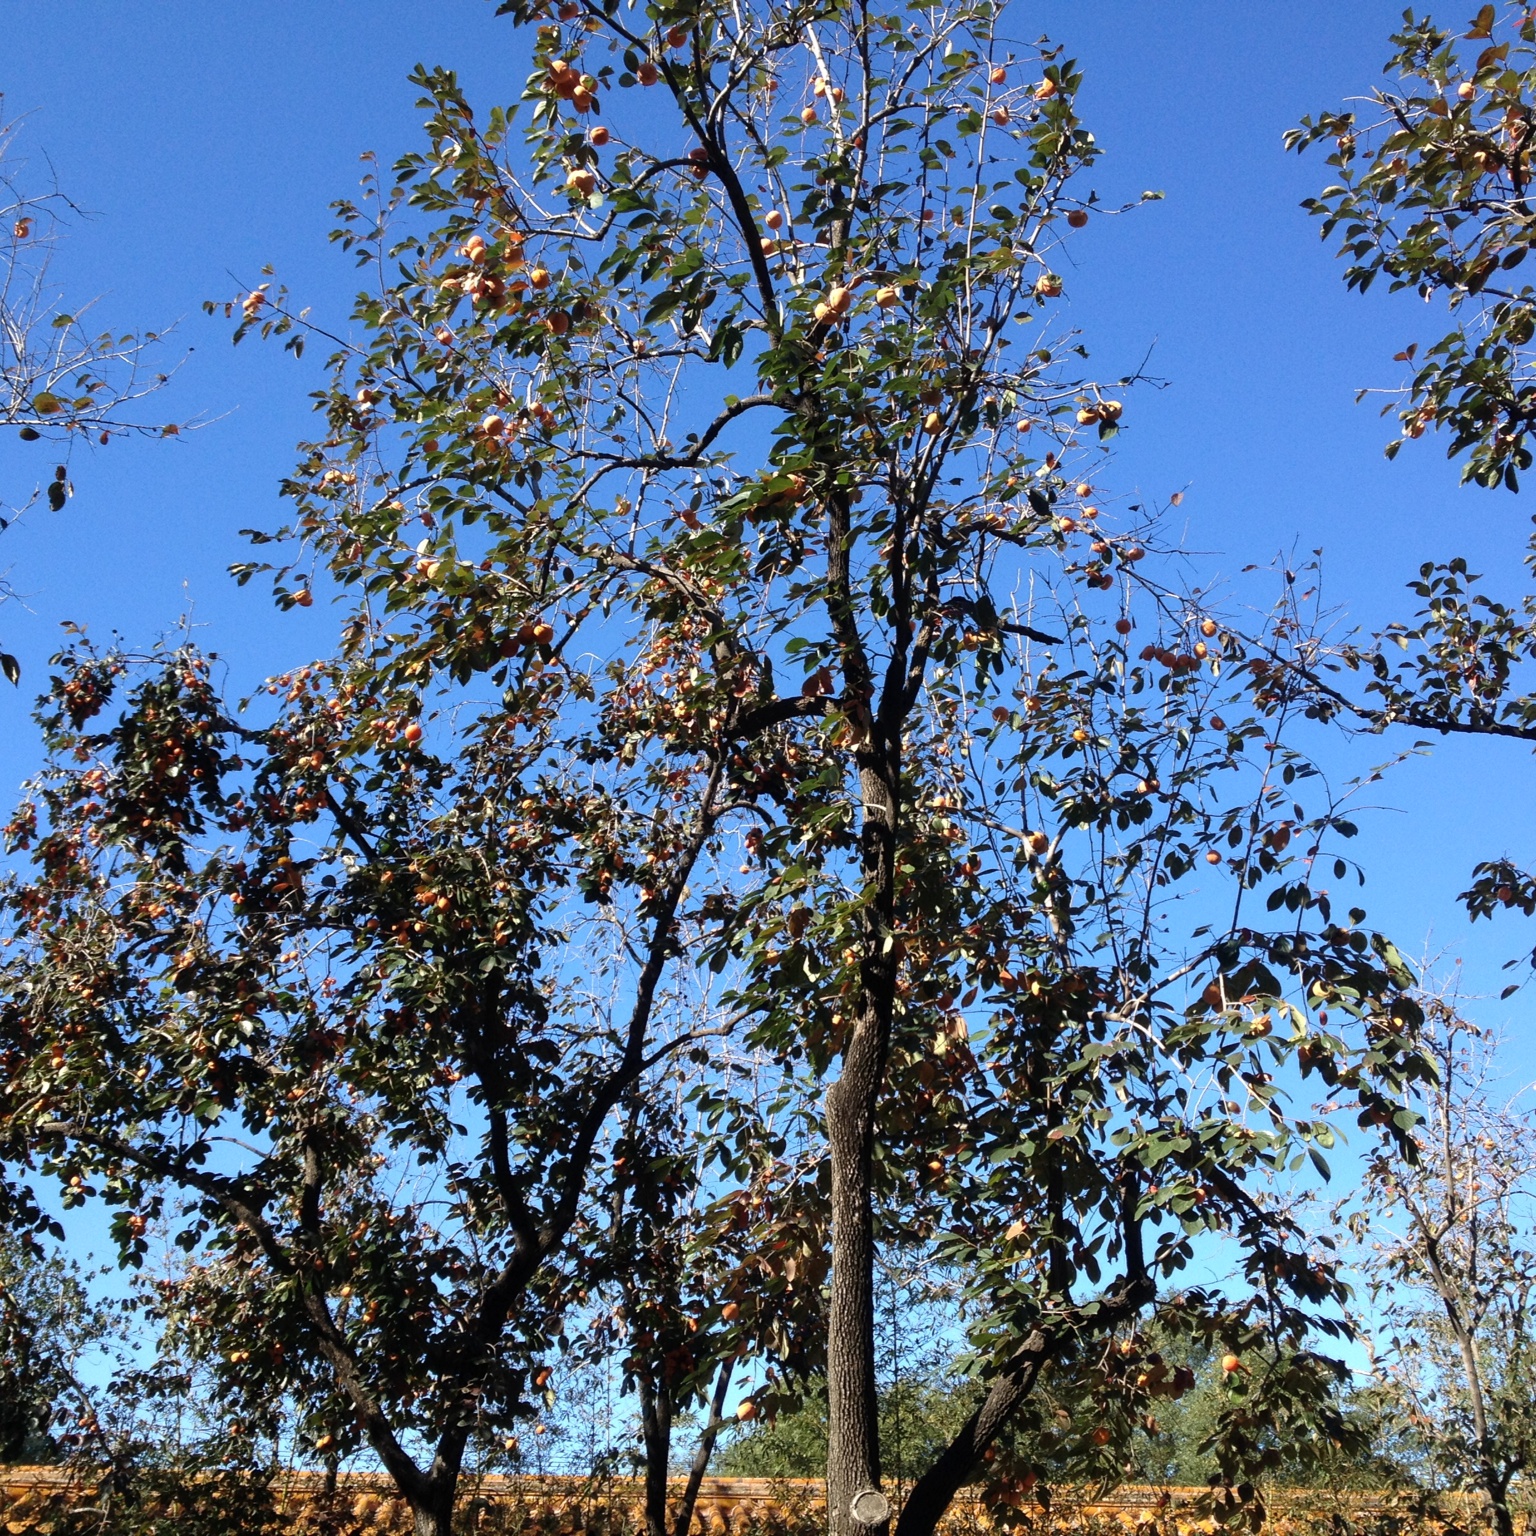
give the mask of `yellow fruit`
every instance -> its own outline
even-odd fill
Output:
[[[882,309],[890,309],[898,303],[899,297],[898,291],[894,287],[886,286],[878,289],[873,297],[877,306]]]
[[[851,290],[842,286],[835,286],[829,290],[825,303],[828,309],[836,315],[844,315],[851,306],[852,300]]]
[[[925,418],[923,425],[925,431],[931,434],[936,434],[942,430],[943,423],[942,418],[937,411],[931,411]]]
[[[536,290],[544,290],[550,283],[550,273],[541,267],[534,267],[528,271],[527,277],[530,286]]]
[[[591,170],[584,168],[577,168],[570,171],[566,179],[567,188],[585,198],[590,196],[596,188],[596,177]]]
[[[750,1399],[746,1399],[737,1407],[736,1416],[739,1422],[749,1422],[757,1417],[759,1411],[756,1403]]]
[[[1056,95],[1059,88],[1056,82],[1046,78],[1036,88],[1033,94],[1036,100],[1048,100]]]
[[[769,209],[764,218],[764,223],[770,230],[777,230],[783,226],[783,215],[776,209]]]

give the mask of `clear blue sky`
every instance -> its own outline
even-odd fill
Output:
[[[318,383],[318,359],[296,364],[273,347],[229,348],[227,324],[201,315],[201,300],[228,297],[267,261],[319,318],[342,324],[354,283],[350,264],[327,244],[328,202],[355,190],[364,149],[387,161],[418,142],[420,116],[405,75],[417,60],[457,67],[475,101],[514,100],[525,73],[523,42],[487,0],[281,0],[253,10],[189,0],[4,0],[0,79],[9,116],[30,115],[23,145],[92,216],[75,229],[58,270],[75,304],[94,294],[113,325],[180,323],[176,348],[192,347],[165,409],[212,423],[179,443],[126,445],[78,455],[71,468],[78,495],[62,515],[34,512],[0,541],[0,558],[29,602],[0,609],[0,636],[36,681],[67,617],[143,644],[189,611],[242,684],[328,648],[332,623],[322,608],[278,617],[257,588],[237,590],[223,572],[244,550],[236,530],[280,520],[276,486],[310,424],[306,393]],[[1463,551],[1515,589],[1522,540],[1536,502],[1461,488],[1432,440],[1388,466],[1380,453],[1387,429],[1354,390],[1396,381],[1391,354],[1432,319],[1411,299],[1349,296],[1298,202],[1326,179],[1321,158],[1285,158],[1280,134],[1299,117],[1375,83],[1401,0],[1302,0],[1259,6],[1232,0],[1099,0],[1093,5],[1017,6],[1015,35],[1052,34],[1088,71],[1081,109],[1107,152],[1093,180],[1110,202],[1155,187],[1168,197],[1122,220],[1098,220],[1076,242],[1070,306],[1105,374],[1137,363],[1152,346],[1151,368],[1169,387],[1133,397],[1116,461],[1101,483],[1126,499],[1186,489],[1189,544],[1210,554],[1201,567],[1230,574],[1283,548],[1323,546],[1330,594],[1364,623],[1405,611],[1400,588],[1421,560]],[[1467,958],[1473,987],[1498,988],[1497,961],[1536,939],[1523,923],[1470,932],[1452,900],[1475,857],[1500,852],[1536,859],[1528,756],[1493,743],[1440,751],[1393,778],[1368,826],[1369,906],[1410,953],[1429,943]],[[0,699],[0,800],[6,801],[37,755],[19,700]],[[6,434],[0,441],[0,499],[14,503],[54,462]],[[1536,1068],[1536,1052],[1515,1039],[1511,1064]],[[1519,1023],[1521,999],[1489,1015]]]

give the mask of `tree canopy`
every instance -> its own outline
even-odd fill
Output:
[[[242,701],[224,697],[215,658],[187,645],[139,655],[71,639],[41,707],[49,758],[12,822],[0,986],[0,1138],[18,1181],[52,1180],[66,1208],[103,1200],[129,1264],[163,1222],[187,1256],[160,1303],[245,1436],[290,1404],[317,1456],[371,1449],[430,1536],[447,1536],[464,1470],[516,1461],[578,1349],[609,1353],[641,1403],[651,1536],[664,1536],[673,1421],[699,1414],[701,1471],[723,1420],[771,1419],[825,1390],[829,1528],[886,1530],[874,1277],[880,1252],[930,1257],[952,1274],[963,1384],[896,1517],[897,1536],[929,1536],[962,1486],[980,1476],[1005,1520],[1042,1476],[1120,1477],[1158,1409],[1195,1386],[1177,1351],[1213,1360],[1213,1511],[1257,1521],[1263,1471],[1348,1435],[1326,1342],[1346,1331],[1338,1255],[1288,1208],[1286,1177],[1326,1163],[1336,1114],[1401,1153],[1416,1122],[1403,1097],[1427,1072],[1412,970],[1337,887],[1353,878],[1349,801],[1301,750],[1314,697],[1277,658],[1292,635],[1293,571],[1257,637],[1178,583],[1154,507],[1101,513],[1092,482],[1132,381],[1096,382],[1055,316],[1069,232],[1108,212],[1083,184],[1098,151],[1074,109],[1080,74],[1059,48],[1011,41],[998,8],[571,4],[503,7],[532,37],[533,69],[519,103],[477,107],[446,70],[419,72],[428,142],[339,213],[366,284],[288,493],[293,516],[238,569],[287,607],[338,598],[338,650]],[[279,287],[263,285],[226,306],[238,330],[301,345],[314,334]]]

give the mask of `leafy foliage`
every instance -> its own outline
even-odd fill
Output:
[[[1536,52],[1536,23],[1524,4],[1482,5],[1468,30],[1460,36],[1408,11],[1386,66],[1393,86],[1373,93],[1368,121],[1355,112],[1318,114],[1287,135],[1287,146],[1299,149],[1330,139],[1337,182],[1306,203],[1349,262],[1345,283],[1363,292],[1384,275],[1393,291],[1411,288],[1426,300],[1443,297],[1459,324],[1420,353],[1417,341],[1397,357],[1417,367],[1401,396],[1401,436],[1387,448],[1389,455],[1433,425],[1446,429],[1450,456],[1466,455],[1464,477],[1484,486],[1514,488],[1532,460],[1528,441],[1536,409],[1529,345],[1536,330],[1536,291],[1517,279],[1531,239],[1530,183]]]

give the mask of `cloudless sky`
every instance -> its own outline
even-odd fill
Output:
[[[70,468],[77,495],[61,515],[35,510],[0,540],[0,560],[27,601],[0,607],[0,641],[23,661],[23,698],[0,697],[0,804],[38,759],[24,704],[68,618],[142,646],[189,615],[203,644],[226,655],[237,687],[328,649],[334,625],[324,606],[279,616],[257,585],[238,590],[223,572],[245,549],[237,530],[281,521],[277,484],[313,423],[307,394],[321,383],[319,347],[298,364],[273,345],[229,346],[229,324],[199,309],[253,284],[268,261],[319,321],[342,329],[357,275],[327,239],[330,201],[355,193],[363,150],[388,161],[421,143],[421,118],[406,74],[417,61],[456,67],[477,104],[515,100],[527,71],[525,39],[484,0],[277,0],[256,9],[177,0],[0,0],[0,85],[8,117],[26,116],[22,145],[33,181],[52,174],[82,209],[56,269],[73,308],[93,296],[104,325],[178,328],[165,357],[186,359],[155,410],[209,424],[177,441],[77,451]],[[1326,591],[1361,624],[1409,612],[1401,587],[1421,561],[1465,552],[1511,596],[1531,512],[1524,499],[1463,488],[1432,438],[1389,466],[1380,452],[1390,430],[1355,390],[1398,382],[1391,354],[1441,321],[1408,296],[1351,296],[1299,202],[1328,180],[1321,154],[1285,157],[1280,135],[1304,113],[1334,106],[1376,84],[1401,1],[1096,0],[1096,4],[1016,5],[1014,36],[1052,35],[1087,71],[1079,109],[1107,152],[1090,178],[1110,205],[1153,188],[1168,195],[1124,218],[1100,218],[1072,242],[1068,309],[1104,375],[1146,364],[1167,386],[1133,393],[1114,461],[1098,480],[1110,505],[1185,490],[1186,537],[1202,573],[1262,597],[1240,568],[1284,551],[1324,549]],[[1503,743],[1463,743],[1407,765],[1375,793],[1362,840],[1371,913],[1412,954],[1428,948],[1468,961],[1467,986],[1497,991],[1500,962],[1536,939],[1522,922],[1470,928],[1453,901],[1473,861],[1502,852],[1534,858],[1529,756]],[[52,472],[52,450],[0,436],[0,500],[13,505]],[[1536,1074],[1520,997],[1483,1013],[1509,1025],[1511,1068]],[[1389,753],[1374,740],[1332,754],[1340,774]]]

